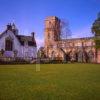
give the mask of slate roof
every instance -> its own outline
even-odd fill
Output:
[[[13,32],[13,33],[16,37],[22,46],[26,45],[25,44],[26,41],[28,44],[28,46],[32,46],[36,47],[37,46],[36,43],[34,36],[35,35],[31,36],[19,35],[14,33],[14,30],[9,30]],[[7,33],[8,30],[6,30],[0,34],[0,38],[2,38],[3,35]]]
[[[36,48],[36,42],[34,38],[35,37],[30,36],[18,35],[16,35],[17,38],[21,44],[22,45],[24,46],[25,45],[25,41],[27,41],[29,47],[30,46],[35,46]]]

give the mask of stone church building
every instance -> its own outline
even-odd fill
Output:
[[[34,32],[30,35],[32,36],[28,36],[20,35],[17,28],[16,28],[15,24],[8,24],[6,29],[5,30],[5,31],[0,34],[0,52],[3,52],[3,55],[0,55],[0,56],[7,57],[19,57],[24,59],[25,58],[36,58],[37,52],[37,47],[36,42],[34,36]]]
[[[54,16],[49,16],[51,17],[47,17],[45,21],[45,30],[44,34],[45,38],[45,48],[46,56],[52,59],[58,59],[67,60],[67,62],[70,58],[71,61],[84,62],[94,62],[92,63],[96,62],[97,58],[96,60],[96,52],[94,39],[93,39],[94,37],[79,38],[65,39],[61,39],[60,34],[60,19],[58,17]]]

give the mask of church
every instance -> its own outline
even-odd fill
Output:
[[[100,55],[97,51],[95,47],[94,37],[77,38],[63,39],[61,37],[60,19],[58,17],[54,16],[50,16],[46,18],[45,23],[45,29],[44,33],[45,41],[44,40],[45,44],[44,48],[45,50],[46,56],[52,59],[52,60],[54,59],[59,60],[59,59],[63,60],[68,61],[82,62],[100,63]],[[96,23],[100,23],[99,19],[98,21],[97,19]]]
[[[36,42],[34,36],[34,32],[31,33],[31,36],[20,35],[17,28],[16,27],[14,23],[13,24],[9,23],[11,24],[8,24],[5,30],[5,31],[0,34],[0,52],[1,52],[0,56],[5,57],[13,57],[11,58],[16,57],[22,58],[24,59],[29,58],[31,59],[36,58],[37,52],[37,47]]]

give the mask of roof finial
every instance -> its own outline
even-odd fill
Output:
[[[12,25],[12,29],[16,29],[16,27],[14,23]]]

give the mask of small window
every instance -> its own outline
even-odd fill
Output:
[[[28,41],[28,46],[33,46],[33,42],[32,41]]]
[[[24,41],[21,41],[21,43],[24,47]]]

